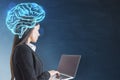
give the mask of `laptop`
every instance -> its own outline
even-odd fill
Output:
[[[81,57],[81,55],[62,55],[58,66],[58,69],[57,69],[60,73],[60,78],[59,76],[60,80],[67,80],[74,79],[79,65]]]

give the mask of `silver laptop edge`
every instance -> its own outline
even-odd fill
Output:
[[[63,79],[61,80],[66,80],[73,79],[75,78],[66,74],[60,73],[61,74],[66,76],[70,78]]]

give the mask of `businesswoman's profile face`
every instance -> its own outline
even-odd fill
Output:
[[[36,25],[32,31],[32,32],[29,37],[31,43],[32,42],[37,42],[38,38],[40,35],[39,31],[40,29],[40,24],[39,24],[37,25]]]

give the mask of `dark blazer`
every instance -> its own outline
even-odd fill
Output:
[[[41,61],[38,57],[36,53],[27,45],[26,44],[22,44],[22,45],[17,46],[14,51],[14,54],[12,59],[13,63],[13,67],[15,78],[15,80],[49,80],[50,75],[49,72],[45,71],[47,72],[43,72],[43,65]]]

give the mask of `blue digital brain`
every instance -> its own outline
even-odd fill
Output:
[[[19,36],[19,38],[21,38],[25,31],[29,28],[33,28],[36,24],[37,23],[42,21],[45,17],[45,12],[43,8],[39,5],[35,3],[21,3],[17,5],[10,10],[8,12],[6,19],[6,24],[8,29],[14,34]]]

